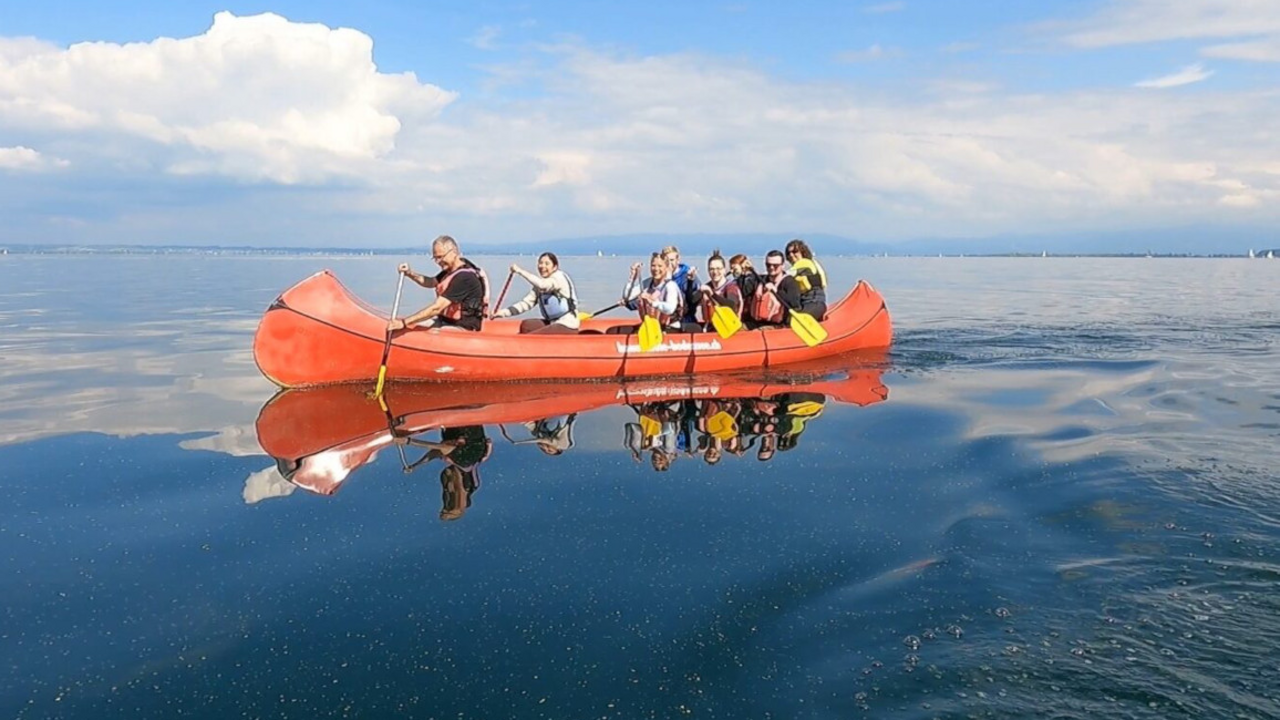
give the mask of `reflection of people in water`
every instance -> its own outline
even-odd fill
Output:
[[[522,423],[531,437],[519,441],[511,440],[512,445],[519,445],[533,443],[544,453],[550,456],[560,456],[574,445],[573,434],[573,426],[578,414],[574,413],[566,416],[551,417]]]
[[[454,428],[442,428],[440,442],[435,442],[409,437],[396,437],[395,443],[424,448],[428,451],[419,459],[405,467],[405,472],[411,472],[423,464],[436,459],[444,459],[445,465],[440,474],[442,497],[441,520],[455,520],[461,518],[471,505],[473,493],[481,486],[478,466],[488,458],[492,451],[492,441],[488,439],[483,426],[474,425]]]
[[[800,436],[806,428],[808,422],[820,416],[825,408],[826,398],[823,394],[804,392],[794,392],[780,396],[780,404],[785,413],[784,428],[778,442],[778,450],[786,452],[793,449],[797,446]]]
[[[691,455],[700,453],[706,465],[717,465],[727,453],[741,457],[758,444],[756,459],[767,463],[780,451],[795,449],[808,421],[819,416],[825,407],[826,396],[817,393],[793,392],[762,398],[683,400],[632,405],[637,414],[637,421],[625,424],[623,445],[629,449],[635,461],[640,462],[645,451],[651,452],[651,464],[656,471],[667,471],[681,451]],[[698,435],[696,441],[692,438],[695,428]]]
[[[651,451],[651,464],[655,471],[668,471],[678,451],[678,434],[677,421],[683,408],[663,402],[652,402],[632,407],[638,413],[637,422],[626,424],[624,428],[624,446],[630,450],[635,461],[640,462],[644,451]]]

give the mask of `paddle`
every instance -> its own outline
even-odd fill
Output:
[[[641,322],[638,333],[639,347],[642,352],[647,351],[661,344],[663,340],[663,333],[657,318],[646,315]]]
[[[639,423],[643,437],[647,439],[657,436],[661,431],[661,425],[659,421],[647,415],[641,414],[639,418]]]
[[[812,315],[798,310],[788,309],[790,327],[793,331],[807,346],[812,347],[822,342],[828,337],[828,333]],[[768,289],[781,303],[782,301],[773,287]]]
[[[494,313],[502,308],[503,301],[514,276],[514,270],[510,271],[506,280],[501,290],[494,310],[490,314],[490,318],[492,319]]]
[[[392,340],[392,331],[388,328],[375,389],[373,396],[381,401],[385,385],[387,366]],[[401,272],[398,279],[397,288],[392,309],[391,318],[395,319],[397,314],[402,291],[405,273]]]
[[[595,316],[603,314],[621,306],[623,304],[621,301],[591,313],[581,312],[578,313],[579,320],[582,321],[590,319]]]
[[[789,312],[790,318],[790,326],[794,333],[802,339],[810,348],[822,342],[828,337],[828,333],[812,315],[798,311],[794,310]]]
[[[742,329],[742,322],[736,313],[729,307],[721,303],[713,292],[709,297],[715,305],[711,320],[713,326],[722,339],[727,339]]]
[[[722,410],[714,414],[707,418],[706,427],[708,434],[722,441],[726,441],[735,437],[738,433],[738,429],[735,419],[727,412]]]

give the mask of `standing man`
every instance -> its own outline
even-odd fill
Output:
[[[406,262],[399,266],[399,271],[422,287],[437,289],[437,299],[430,305],[403,319],[391,318],[387,330],[394,331],[419,326],[458,330],[479,331],[488,310],[489,296],[489,282],[483,271],[470,261],[461,256],[457,242],[449,235],[441,235],[432,242],[432,258],[442,270],[432,277],[414,272]]]

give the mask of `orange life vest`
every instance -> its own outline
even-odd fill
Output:
[[[454,279],[463,273],[473,273],[480,279],[483,291],[483,295],[480,307],[471,309],[472,313],[483,319],[488,315],[490,290],[488,279],[483,270],[473,264],[464,258],[462,266],[446,275],[436,286],[437,295],[442,297]],[[457,322],[464,316],[466,308],[460,302],[453,302],[441,312],[441,316],[453,322]]]
[[[756,289],[752,305],[751,317],[758,322],[781,323],[785,313],[785,308],[775,293],[770,291],[765,287],[766,281],[762,280]]]
[[[732,303],[726,303],[726,306],[731,308],[740,319],[742,315],[743,303],[741,293],[737,288],[736,282],[731,279],[727,279],[718,291],[713,289],[714,293],[723,296],[737,295],[738,299],[737,307],[735,308]],[[715,312],[717,305],[708,297],[704,296],[701,302],[703,323],[709,323]]]
[[[684,298],[677,285],[677,306],[674,313],[662,313],[642,294],[637,301],[637,306],[642,315],[656,317],[661,325],[665,327],[671,327],[673,322],[678,323],[684,312]],[[665,284],[670,283],[675,285],[674,281],[667,279],[657,288],[665,294]],[[644,292],[649,292],[655,289],[652,278],[650,278]]]

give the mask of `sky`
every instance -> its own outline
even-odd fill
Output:
[[[405,247],[444,233],[477,244],[634,234],[822,233],[872,242],[1055,234],[1081,238],[1191,227],[1234,232],[1280,228],[1280,0],[874,1],[428,2],[102,2],[0,0],[0,244],[138,244]]]

